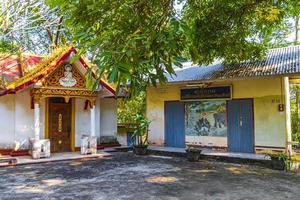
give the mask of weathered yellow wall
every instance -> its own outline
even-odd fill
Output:
[[[244,98],[253,98],[254,100],[255,146],[285,147],[285,112],[278,112],[278,103],[285,103],[281,101],[281,78],[278,77],[274,78],[257,79],[216,82],[212,85],[227,85],[229,84],[233,86],[233,99]],[[170,84],[165,86],[161,86],[157,88],[151,87],[147,88],[147,116],[152,122],[150,125],[150,131],[149,140],[154,144],[159,145],[163,145],[164,141],[164,101],[172,101],[179,100],[180,96],[180,88],[186,86],[186,84]],[[211,138],[215,146],[226,146],[227,144],[226,137],[225,140]],[[204,143],[208,143],[206,137]]]

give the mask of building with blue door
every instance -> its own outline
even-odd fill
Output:
[[[299,83],[300,71],[300,45],[269,50],[265,60],[258,62],[246,62],[239,65],[224,67],[221,63],[217,62],[207,66],[197,66],[188,62],[183,64],[182,68],[175,69],[176,75],[168,77],[168,83],[162,86],[147,88],[147,116],[152,122],[149,128],[149,141],[152,145],[172,147],[186,147],[186,145],[195,145],[208,148],[221,149],[233,152],[255,153],[267,149],[279,151],[291,150],[290,98],[289,85],[295,83]]]

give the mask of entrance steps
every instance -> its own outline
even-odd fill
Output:
[[[82,155],[78,152],[72,152],[56,153],[52,153],[50,158],[32,159],[32,157],[30,156],[19,156],[13,157],[9,156],[5,158],[6,160],[3,159],[3,164],[1,164],[0,165],[1,166],[13,166],[17,165],[34,164],[44,163],[51,162],[65,161],[74,160],[90,159],[99,158],[110,157],[111,155],[112,154],[103,151],[99,151],[95,154]],[[8,161],[10,160],[14,160],[14,162],[4,162],[4,161]],[[2,160],[0,156],[0,163],[1,163],[1,160]]]
[[[271,161],[270,157],[264,155],[258,154],[242,153],[226,152],[222,152],[214,151],[207,149],[203,149],[201,153],[202,158],[203,160],[216,161],[241,164],[256,165],[271,168]],[[164,147],[150,146],[149,149],[150,154],[160,155],[167,156],[171,156],[186,157],[186,153],[185,148]]]

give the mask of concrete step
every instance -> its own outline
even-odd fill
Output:
[[[268,168],[275,169],[274,162],[271,161],[270,157],[264,155],[258,154],[240,153],[224,152],[220,152],[212,151],[207,149],[203,149],[201,153],[201,159],[203,160],[214,161],[222,162],[239,164],[254,165]],[[184,148],[161,147],[150,146],[148,149],[149,154],[164,156],[166,156],[187,157],[187,154]]]

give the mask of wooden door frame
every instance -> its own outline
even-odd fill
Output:
[[[254,98],[236,98],[228,100],[226,102],[226,110],[227,126],[227,147],[229,152],[230,141],[229,140],[229,134],[230,134],[228,130],[228,119],[229,121],[228,114],[228,101],[241,100],[249,100],[251,101],[252,113],[252,119],[253,127],[252,125],[253,129],[252,134],[253,142],[252,149],[254,154],[256,153],[255,150],[255,124],[254,113],[255,115],[254,110]]]
[[[70,141],[71,147],[70,145],[71,152],[74,152],[75,150],[75,98],[72,98],[70,99],[71,103],[71,134]],[[49,99],[50,97],[46,98],[45,99],[45,126],[44,135],[45,139],[50,139],[49,134],[49,113],[50,115],[49,108],[50,104],[49,103]]]

